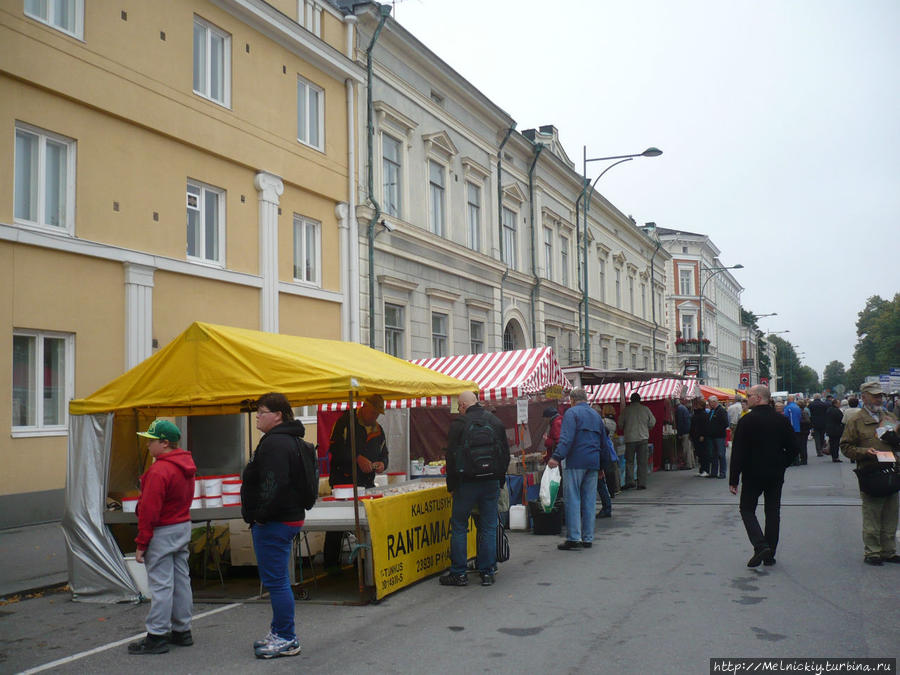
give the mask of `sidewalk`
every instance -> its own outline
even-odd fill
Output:
[[[4,530],[0,530],[0,598],[3,598],[50,586],[66,583],[68,579],[66,550],[64,536],[59,523],[57,522]]]

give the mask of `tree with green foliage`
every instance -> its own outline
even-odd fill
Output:
[[[773,390],[808,393],[822,391],[818,375],[815,370],[802,364],[792,344],[773,334],[769,339],[776,348],[778,382],[771,385]]]
[[[757,349],[756,358],[758,366],[759,377],[770,378],[770,362],[767,349],[767,342],[765,341],[763,332],[758,328],[758,317],[752,312],[740,307],[741,322],[743,326],[748,326],[751,333],[755,338]]]
[[[900,367],[900,293],[896,293],[891,301],[885,300],[877,295],[869,298],[862,311],[858,313],[857,330],[858,341],[855,348],[853,361],[846,375],[846,385],[851,389],[857,391],[866,377],[888,373],[891,367]]]
[[[836,389],[837,385],[842,385],[846,386],[846,374],[844,364],[836,359],[827,364],[823,372],[822,384],[823,388],[831,390]]]

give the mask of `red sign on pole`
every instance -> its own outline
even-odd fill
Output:
[[[761,377],[760,376],[760,381],[759,379],[760,384],[767,386],[769,385],[769,378]]]
[[[739,389],[743,390],[749,388],[750,384],[750,373],[740,373],[740,380]]]

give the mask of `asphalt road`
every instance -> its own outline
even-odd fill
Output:
[[[653,474],[648,491],[622,493],[614,502],[614,517],[599,522],[594,549],[560,553],[557,537],[511,532],[512,559],[501,567],[494,587],[443,588],[433,577],[367,607],[297,602],[297,624],[304,653],[297,657],[266,661],[254,659],[251,642],[266,633],[270,614],[268,602],[195,603],[194,646],[157,656],[128,656],[124,641],[141,634],[148,605],[95,605],[71,602],[66,593],[57,593],[0,607],[0,673],[21,672],[60,662],[48,672],[83,673],[120,673],[139,669],[146,673],[314,672],[319,673],[441,673],[513,672],[708,673],[710,657],[828,658],[897,657],[898,645],[900,565],[868,566],[862,564],[861,515],[852,465],[811,457],[809,466],[788,470],[777,566],[749,569],[744,565],[752,553],[726,480],[698,478],[688,471]]]

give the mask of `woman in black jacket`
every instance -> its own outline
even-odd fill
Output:
[[[706,441],[708,420],[708,414],[705,408],[703,398],[694,399],[694,410],[691,420],[690,433],[690,438],[695,450],[695,455],[698,459],[699,463],[699,476],[706,477],[709,475],[709,465],[710,459],[708,454]]]
[[[835,398],[832,405],[825,411],[825,432],[828,437],[829,448],[833,462],[841,462],[838,456],[840,441],[843,431],[844,426],[843,421],[843,413],[840,408],[840,400]]]
[[[260,578],[269,593],[273,614],[269,634],[254,644],[256,657],[266,659],[281,656],[292,656],[300,653],[300,646],[295,632],[294,613],[295,600],[289,582],[288,563],[294,538],[302,526],[305,516],[300,488],[303,470],[298,441],[305,433],[303,423],[294,419],[291,407],[284,394],[270,393],[261,397],[257,403],[257,428],[264,434],[243,473],[241,490],[242,516],[250,525]]]

